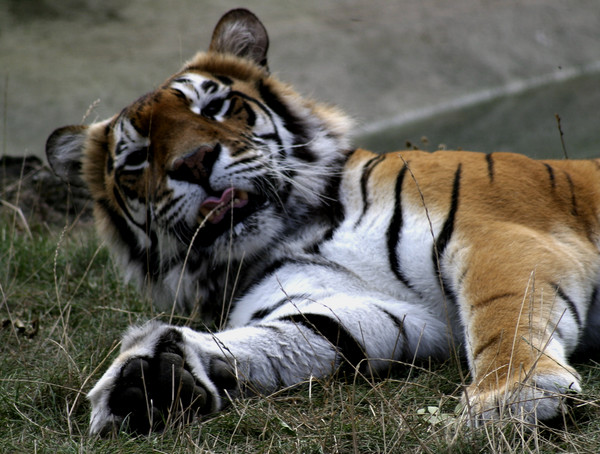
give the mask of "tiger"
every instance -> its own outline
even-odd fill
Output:
[[[391,365],[431,359],[444,361],[458,351],[469,365],[470,377],[462,392],[462,413],[467,425],[480,426],[506,417],[529,423],[551,419],[565,411],[566,396],[581,391],[581,378],[569,362],[574,351],[585,352],[599,344],[599,320],[600,160],[533,160],[521,154],[407,150],[380,154],[351,146],[355,123],[339,109],[303,96],[271,74],[267,59],[269,39],[265,26],[246,8],[227,12],[216,24],[208,50],[197,54],[167,81],[107,120],[56,129],[46,141],[49,166],[69,185],[86,187],[92,199],[97,230],[128,279],[165,314],[196,314],[196,328],[153,320],[129,328],[122,337],[120,353],[89,392],[91,406],[90,433],[104,435],[120,430],[142,434],[164,429],[169,420],[189,424],[226,407],[234,399],[271,393],[312,379],[328,378],[340,373],[383,375]]]

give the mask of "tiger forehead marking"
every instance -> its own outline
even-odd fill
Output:
[[[230,88],[198,74],[188,73],[177,78],[171,83],[144,97],[126,109],[118,119],[113,131],[117,145],[115,153],[118,158],[123,152],[131,152],[131,148],[143,149],[147,148],[150,153],[145,153],[148,159],[153,158],[158,162],[165,164],[181,155],[191,152],[201,144],[212,144],[217,142],[236,141],[229,139],[249,130],[249,125],[237,109],[234,116],[232,111],[239,101],[229,96]],[[225,122],[227,114],[227,126],[218,125]],[[126,153],[122,160],[132,153]]]
[[[203,114],[210,115],[217,120],[223,120],[222,113],[227,110],[231,101],[226,98],[230,90],[228,86],[219,84],[218,82],[198,74],[189,73],[178,77],[170,84],[170,88],[174,89],[186,98],[190,104],[190,108],[195,114],[199,115]],[[205,109],[212,101],[213,103],[210,109]]]

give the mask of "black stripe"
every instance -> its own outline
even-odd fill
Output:
[[[494,181],[494,171],[495,173],[494,164],[494,160],[492,156],[492,153],[488,153],[485,157],[487,162],[487,165],[488,175],[491,183],[492,182]]]
[[[231,150],[230,156],[233,158],[250,150],[254,148],[247,143],[243,141],[235,150]],[[229,164],[224,168],[228,168],[235,164],[236,163],[231,163],[233,164]]]
[[[285,304],[290,303],[297,301],[304,301],[308,298],[308,294],[299,294],[295,295],[287,295],[283,298],[271,306],[266,308],[261,309],[254,312],[251,317],[251,321],[257,321],[262,319],[277,309]]]
[[[597,303],[597,301],[599,293],[599,287],[598,285],[594,286],[594,287],[590,296],[590,300],[588,305],[587,307],[591,308],[595,306]]]
[[[201,87],[204,91],[206,93],[210,94],[215,92],[218,88],[218,84],[215,82],[211,80],[205,80],[205,81],[201,83]]]
[[[97,200],[97,204],[105,213],[109,218],[116,231],[119,235],[124,246],[126,246],[129,250],[129,254],[130,258],[140,258],[140,250],[138,246],[137,236],[135,234],[131,229],[129,225],[123,217],[113,209],[108,201],[102,198]]]
[[[239,110],[243,110],[246,112],[247,116],[246,123],[247,121],[248,126],[252,127],[255,125],[256,121],[256,114],[252,108],[251,107],[249,103],[244,100],[245,101],[241,101],[242,103],[242,108]]]
[[[264,114],[268,116],[275,131],[274,133],[266,134],[258,137],[264,140],[273,140],[277,144],[280,149],[281,158],[285,158],[285,150],[283,149],[283,145],[277,126],[273,120],[272,111],[279,115],[276,109],[269,106],[266,99],[264,104],[259,100],[239,91],[231,91],[229,96],[237,96],[247,101],[252,104],[255,104]],[[286,124],[286,119],[281,118],[285,126]],[[304,133],[297,136],[305,137]],[[262,86],[262,81],[258,86]],[[284,108],[283,104],[279,104]],[[289,131],[295,135],[293,131]]]
[[[574,216],[578,216],[578,210],[574,184],[570,175],[566,172],[565,171],[565,175],[568,182],[571,194],[571,214]]]
[[[449,211],[446,220],[438,237],[435,242],[432,252],[432,261],[435,268],[434,273],[439,277],[443,292],[452,302],[456,302],[456,297],[451,290],[448,281],[442,276],[441,269],[441,260],[444,254],[446,248],[453,234],[456,214],[459,205],[460,185],[462,164],[459,164],[455,173]]]
[[[561,340],[564,340],[565,338],[560,326],[554,326],[553,330],[552,331],[555,337],[557,337]]]
[[[363,203],[363,207],[362,212],[356,222],[355,227],[359,225],[367,211],[370,205],[367,192],[367,187],[370,176],[374,168],[379,164],[385,159],[385,155],[380,155],[374,157],[365,163],[361,177],[360,185],[361,189],[361,194]]]
[[[270,364],[278,388],[285,386],[285,382],[284,382],[280,372],[282,368],[282,359],[269,355],[264,356]]]
[[[479,309],[487,306],[498,300],[502,299],[511,298],[517,298],[521,296],[515,292],[507,292],[498,294],[482,299],[476,301],[471,304],[474,309]]]
[[[175,197],[171,197],[170,194],[162,194],[156,198],[169,197],[168,202],[157,212],[156,217],[161,218],[185,197],[183,194]],[[167,222],[171,219],[176,215],[181,214],[176,212],[171,214],[171,216]]]
[[[336,225],[328,229],[323,235],[323,236],[313,243],[308,245],[304,248],[304,252],[308,254],[314,254],[319,255],[321,252],[320,248],[322,244],[330,240],[333,236],[333,235],[337,228],[337,222]]]
[[[161,263],[157,237],[155,232],[151,231],[150,227],[150,205],[147,206],[146,219],[147,223],[143,224],[136,223],[129,212],[125,203],[116,187],[114,187],[113,193],[117,202],[123,213],[131,223],[137,227],[149,237],[150,241],[150,247],[144,249],[137,247],[138,242],[135,233],[131,230],[123,217],[106,206],[107,211],[111,215],[111,219],[125,243],[129,245],[131,257],[138,259],[139,263],[144,266],[146,275],[155,278],[161,274]]]
[[[143,231],[146,231],[145,225],[138,224],[133,218],[129,212],[128,208],[119,191],[116,186],[113,189],[113,195],[115,198],[124,215],[128,218],[131,223],[139,228]]]
[[[139,193],[135,187],[129,187],[121,178],[121,183],[119,186],[120,192],[129,200],[135,201],[141,204],[146,204],[146,198],[141,197]]]
[[[224,84],[230,86],[233,84],[233,80],[230,78],[226,76],[222,75],[215,75],[214,77]]]
[[[294,139],[291,152],[292,156],[293,156],[305,162],[309,163],[313,163],[317,161],[317,156],[310,147],[307,146],[309,140],[304,136],[295,136]]]
[[[106,161],[106,173],[109,175],[113,173],[114,167],[114,161],[111,154],[109,152],[107,147],[104,147],[106,151],[103,151],[103,154],[107,156]]]
[[[297,116],[292,113],[289,109],[274,92],[271,88],[265,84],[263,80],[260,80],[258,84],[258,88],[261,98],[272,111],[281,118],[286,129],[294,135],[299,141],[299,143],[305,143],[308,141],[308,137],[305,126]]]
[[[335,172],[329,176],[325,187],[321,193],[322,195],[321,199],[324,206],[317,206],[306,215],[311,219],[326,216],[329,227],[320,239],[309,245],[304,249],[307,254],[319,254],[321,245],[332,238],[339,225],[345,217],[345,212],[344,207],[340,200],[339,194],[342,175],[340,172]],[[335,168],[343,168],[350,154],[348,153],[336,163]]]
[[[437,256],[441,257],[443,254],[453,233],[456,213],[458,209],[460,190],[461,169],[462,165],[459,164],[455,173],[452,191],[450,208],[441,232],[436,241],[435,246],[437,252]],[[435,252],[433,257],[436,257]]]
[[[286,302],[286,300],[282,300],[271,307],[262,309],[254,312],[251,317],[251,322],[261,320]]]
[[[327,316],[318,314],[303,313],[291,315],[284,317],[279,320],[288,321],[302,325],[310,329],[316,334],[323,337],[331,343],[348,363],[356,368],[366,357],[364,349],[356,339],[339,323],[335,320]]]
[[[156,278],[163,272],[163,267],[161,263],[161,259],[158,244],[158,239],[156,233],[151,230],[146,232],[150,239],[150,248],[146,248],[146,267],[147,275]]]
[[[267,134],[257,135],[256,137],[264,141],[268,141],[268,140],[277,142],[280,146],[281,145],[281,141],[277,133],[265,133]]]
[[[410,354],[408,338],[404,326],[404,319],[400,319],[386,310],[381,308],[379,308],[382,312],[386,314],[394,324],[399,332],[399,336],[402,340],[401,353],[398,359],[408,361],[413,359],[411,354]],[[396,360],[396,354],[395,357]]]
[[[555,290],[557,295],[564,301],[571,313],[577,324],[579,329],[583,328],[582,327],[582,323],[580,315],[578,312],[574,301],[569,298],[560,286],[556,284],[552,284]]]
[[[183,353],[181,347],[184,341],[183,336],[180,332],[175,329],[170,329],[160,336],[156,344],[155,348],[155,352],[160,353],[168,352],[176,354],[183,357]],[[138,342],[142,341],[140,339]]]
[[[286,265],[292,262],[295,262],[291,259],[283,260],[284,259],[280,259],[273,262],[267,267],[266,267],[262,273],[260,273],[260,280],[261,280],[265,277],[271,275],[275,273],[281,268]]]
[[[313,258],[300,258],[296,259],[290,258],[278,259],[266,265],[264,269],[256,268],[253,272],[253,276],[244,287],[245,289],[244,293],[248,294],[257,286],[270,276],[274,275],[282,268],[289,265],[317,266],[327,268],[338,272],[342,272],[346,274],[353,274],[348,269],[335,262],[327,260],[318,256]]]
[[[547,170],[549,179],[550,181],[551,188],[553,191],[556,187],[556,183],[554,171],[553,167],[546,163],[544,163],[545,166]]]
[[[178,98],[186,102],[187,103],[189,103],[188,97],[181,91],[180,90],[175,88],[171,88],[172,93]]]
[[[125,141],[122,139],[120,139],[115,146],[115,154],[117,157],[126,150],[124,145]]]
[[[318,215],[322,215],[325,214],[328,218],[332,227],[336,229],[339,224],[345,218],[345,211],[339,197],[342,176],[341,172],[332,172],[332,174],[328,177],[327,182],[322,192],[322,196],[323,203],[326,207],[318,207]],[[338,160],[332,165],[333,168],[340,169],[344,167],[349,157],[349,153]]]
[[[257,156],[248,156],[235,161],[230,163],[225,166],[223,170],[228,170],[234,167],[242,165],[246,165],[251,162],[256,161],[256,165],[250,168],[246,168],[238,170],[237,169],[237,173],[246,172],[250,170],[254,170],[259,169],[264,167],[264,164],[259,162]],[[242,153],[236,153],[237,155]]]
[[[504,331],[499,332],[501,333],[496,334],[489,338],[487,342],[482,345],[479,346],[473,353],[473,360],[475,361],[480,354],[495,344],[499,343],[502,339],[503,337]]]
[[[397,251],[397,247],[400,240],[400,233],[403,225],[402,204],[402,199],[401,195],[403,182],[407,169],[407,164],[405,163],[398,175],[395,187],[395,203],[394,212],[388,228],[387,235],[388,260],[392,271],[398,280],[406,286],[412,289],[412,287],[408,280],[400,268],[400,263]]]

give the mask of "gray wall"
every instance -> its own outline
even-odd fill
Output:
[[[541,143],[541,155],[561,152],[554,113],[561,115],[566,142],[575,154],[600,154],[600,76],[600,3],[596,0],[343,0],[263,1],[197,0],[0,0],[0,154],[42,154],[46,137],[55,127],[106,118],[161,82],[197,51],[206,49],[212,28],[222,13],[241,4],[254,11],[262,19],[271,35],[270,64],[272,71],[304,93],[340,106],[358,119],[357,142],[380,149],[404,147],[407,140],[415,143],[427,135],[429,149],[443,143],[452,147],[511,150],[525,152]]]

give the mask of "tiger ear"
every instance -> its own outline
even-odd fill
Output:
[[[256,16],[249,10],[242,8],[229,11],[220,19],[213,32],[212,38],[209,50],[214,52],[234,54],[239,57],[250,59],[262,66],[267,67],[267,53],[269,45],[269,40],[267,32],[264,26]]]
[[[59,128],[52,133],[47,140],[46,145],[46,153],[47,159],[54,173],[66,183],[76,186],[86,186],[81,176],[81,161],[83,154],[84,145],[88,134],[88,127],[80,125]]]

